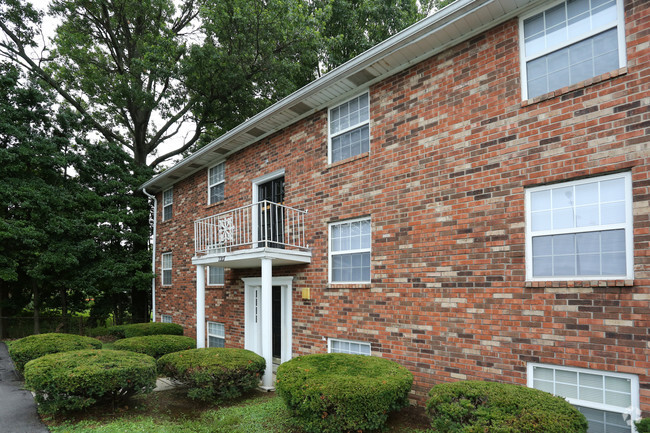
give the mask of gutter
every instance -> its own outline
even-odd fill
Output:
[[[156,323],[156,303],[155,298],[156,290],[155,279],[156,250],[156,246],[157,214],[157,200],[155,196],[150,194],[146,190],[146,188],[142,188],[143,193],[148,197],[153,199],[153,226],[152,259],[152,272],[154,275],[152,278],[152,321]]]

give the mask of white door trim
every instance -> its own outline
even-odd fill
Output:
[[[253,277],[249,278],[242,278],[245,285],[244,291],[245,341],[245,348],[261,355],[262,354],[261,327],[261,307],[260,303],[261,295],[262,278],[258,277]],[[282,306],[281,329],[282,340],[281,343],[281,362],[284,363],[292,358],[292,283],[293,277],[289,276],[283,276],[279,277],[272,277],[272,286],[281,286],[281,302]]]

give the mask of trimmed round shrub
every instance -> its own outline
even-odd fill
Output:
[[[542,391],[518,385],[502,383],[477,381],[461,381],[436,385],[431,389],[426,406],[426,412],[430,419],[435,430],[440,433],[567,433],[586,433],[588,425],[586,419],[578,410],[562,398]]]
[[[103,328],[102,327],[89,330],[89,334],[92,336],[110,336],[119,339],[150,335],[183,335],[183,328],[181,325],[172,323],[152,322],[140,323],[125,325],[119,325]]]
[[[637,430],[638,433],[650,433],[650,418],[645,418],[635,422],[635,426]]]
[[[100,341],[93,338],[71,334],[53,333],[48,333],[44,334],[33,335],[8,343],[8,349],[10,356],[14,362],[17,370],[23,372],[25,364],[32,360],[48,354],[86,349],[99,349],[103,346]]]
[[[127,325],[123,325],[124,331],[124,337],[127,338],[150,335],[183,335],[183,328],[181,325],[172,323],[151,322],[147,323],[140,323]]]
[[[157,359],[164,355],[175,352],[196,348],[196,343],[194,338],[177,335],[147,335],[149,336],[134,337],[118,340],[111,346],[116,350],[124,350],[147,354]]]
[[[47,355],[29,362],[25,366],[25,386],[35,392],[36,401],[40,404],[39,410],[44,413],[53,413],[70,410],[79,410],[98,403],[109,402],[115,403],[134,394],[151,392],[155,387],[157,375],[156,361],[148,355],[133,352],[110,350],[81,350]]]
[[[300,356],[278,366],[276,385],[277,391],[293,414],[296,420],[306,432],[339,432],[376,430],[384,426],[390,412],[405,407],[408,403],[408,397],[413,381],[413,376],[407,369],[390,360],[369,356],[333,353]]]
[[[158,361],[158,368],[160,373],[189,386],[188,396],[198,400],[217,402],[237,397],[248,391],[257,387],[266,365],[264,358],[248,350],[231,348],[201,348],[172,353],[162,356]]]

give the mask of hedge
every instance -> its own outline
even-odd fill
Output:
[[[201,348],[172,353],[162,356],[158,361],[158,368],[160,373],[189,386],[188,396],[195,399],[217,402],[237,397],[248,391],[257,387],[266,366],[264,358],[248,350],[229,348]]]
[[[40,404],[39,410],[44,413],[55,413],[60,411],[77,410],[102,402],[116,402],[135,394],[151,392],[155,387],[157,375],[155,359],[147,355],[133,352],[110,350],[81,350],[47,355],[29,362],[25,366],[25,386],[35,392],[36,401]]]
[[[638,433],[650,433],[650,418],[645,418],[635,422],[635,425]]]
[[[52,333],[41,334],[33,335],[8,343],[8,348],[9,354],[15,364],[17,370],[22,373],[27,362],[45,355],[54,353],[85,349],[99,349],[103,346],[100,341],[93,338],[71,334]]]
[[[196,343],[194,338],[177,335],[146,335],[148,336],[134,337],[118,340],[113,343],[113,348],[117,350],[124,350],[147,354],[157,359],[164,355],[175,352],[196,348]]]
[[[277,373],[276,389],[300,426],[307,432],[331,432],[362,431],[380,429],[384,426],[390,412],[405,407],[408,403],[408,397],[413,381],[413,376],[408,370],[393,361],[377,357],[336,353],[308,355],[295,358],[279,366]]]
[[[461,381],[436,385],[431,389],[426,406],[426,411],[435,430],[440,433],[586,433],[588,424],[584,416],[574,407],[562,398],[542,391],[518,385],[494,382],[472,381]]]
[[[183,335],[183,328],[181,325],[172,323],[152,322],[140,323],[125,325],[119,325],[103,328],[104,327],[90,329],[88,333],[92,336],[111,336],[120,339],[150,335]]]

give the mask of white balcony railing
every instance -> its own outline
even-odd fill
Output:
[[[212,254],[224,255],[230,252],[246,249],[268,247],[273,248],[299,250],[308,250],[305,237],[305,219],[307,212],[267,201],[264,201],[245,206],[195,221],[195,252],[197,256]]]

